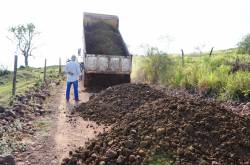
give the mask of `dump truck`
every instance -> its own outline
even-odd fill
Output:
[[[112,15],[89,13],[84,12],[83,15],[83,52],[84,74],[83,76],[84,80],[84,87],[99,86],[110,86],[123,83],[129,83],[132,64],[132,58],[122,37],[119,30],[119,20],[118,16]]]

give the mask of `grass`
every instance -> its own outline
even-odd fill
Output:
[[[150,157],[149,165],[150,164],[151,165],[173,165],[180,164],[179,162],[175,160],[172,156],[168,155],[165,153],[156,153]]]
[[[17,75],[16,94],[22,94],[22,93],[31,87],[40,83],[43,81],[43,68],[23,68],[17,70]],[[11,99],[12,93],[12,84],[13,74],[11,71],[11,73],[6,75],[0,76],[0,105],[3,106],[8,106],[9,103]],[[49,66],[47,70],[47,75],[54,75],[58,73],[58,66]]]
[[[133,60],[132,79],[136,81],[142,81],[148,83],[161,84],[177,88],[184,88],[192,92],[196,92],[209,97],[215,97],[219,99],[248,100],[250,99],[250,72],[248,69],[247,71],[239,70],[233,73],[232,70],[237,58],[238,60],[239,58],[240,64],[250,65],[250,55],[236,54],[236,49],[229,49],[215,52],[210,58],[208,54],[196,55],[186,55],[184,59],[184,66],[182,63],[181,57],[177,55],[165,55],[157,51],[152,52],[152,51],[145,56],[135,56]]]

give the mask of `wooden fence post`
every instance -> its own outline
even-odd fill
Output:
[[[16,55],[15,54],[14,63],[14,69],[13,78],[13,82],[12,95],[15,96],[16,92],[16,81],[17,67],[18,56]]]
[[[46,84],[46,70],[47,72],[46,64],[47,60],[45,59],[44,74],[44,81]]]
[[[61,58],[59,58],[59,74],[61,74]]]
[[[214,47],[212,47],[210,53],[209,52],[209,57],[211,57]]]
[[[182,66],[184,66],[184,53],[183,49],[181,49],[182,55],[181,59],[182,57]]]

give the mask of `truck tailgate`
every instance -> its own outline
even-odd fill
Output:
[[[88,73],[94,73],[113,74],[130,74],[131,72],[132,58],[131,54],[130,56],[120,56],[102,55],[86,54],[85,61],[85,72]]]

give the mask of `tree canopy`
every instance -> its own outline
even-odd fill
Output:
[[[27,68],[28,64],[28,57],[31,56],[32,56],[32,52],[35,47],[34,48],[33,42],[34,36],[38,34],[38,33],[35,28],[36,28],[34,24],[33,23],[29,23],[25,25],[20,25],[11,27],[10,26],[9,31],[12,35],[11,41],[12,40],[13,42],[14,40],[17,45],[17,47],[20,51],[23,56],[24,54],[25,60],[25,65]]]
[[[250,34],[248,34],[242,39],[243,40],[239,42],[238,45],[238,53],[245,54],[249,54],[250,56]]]

